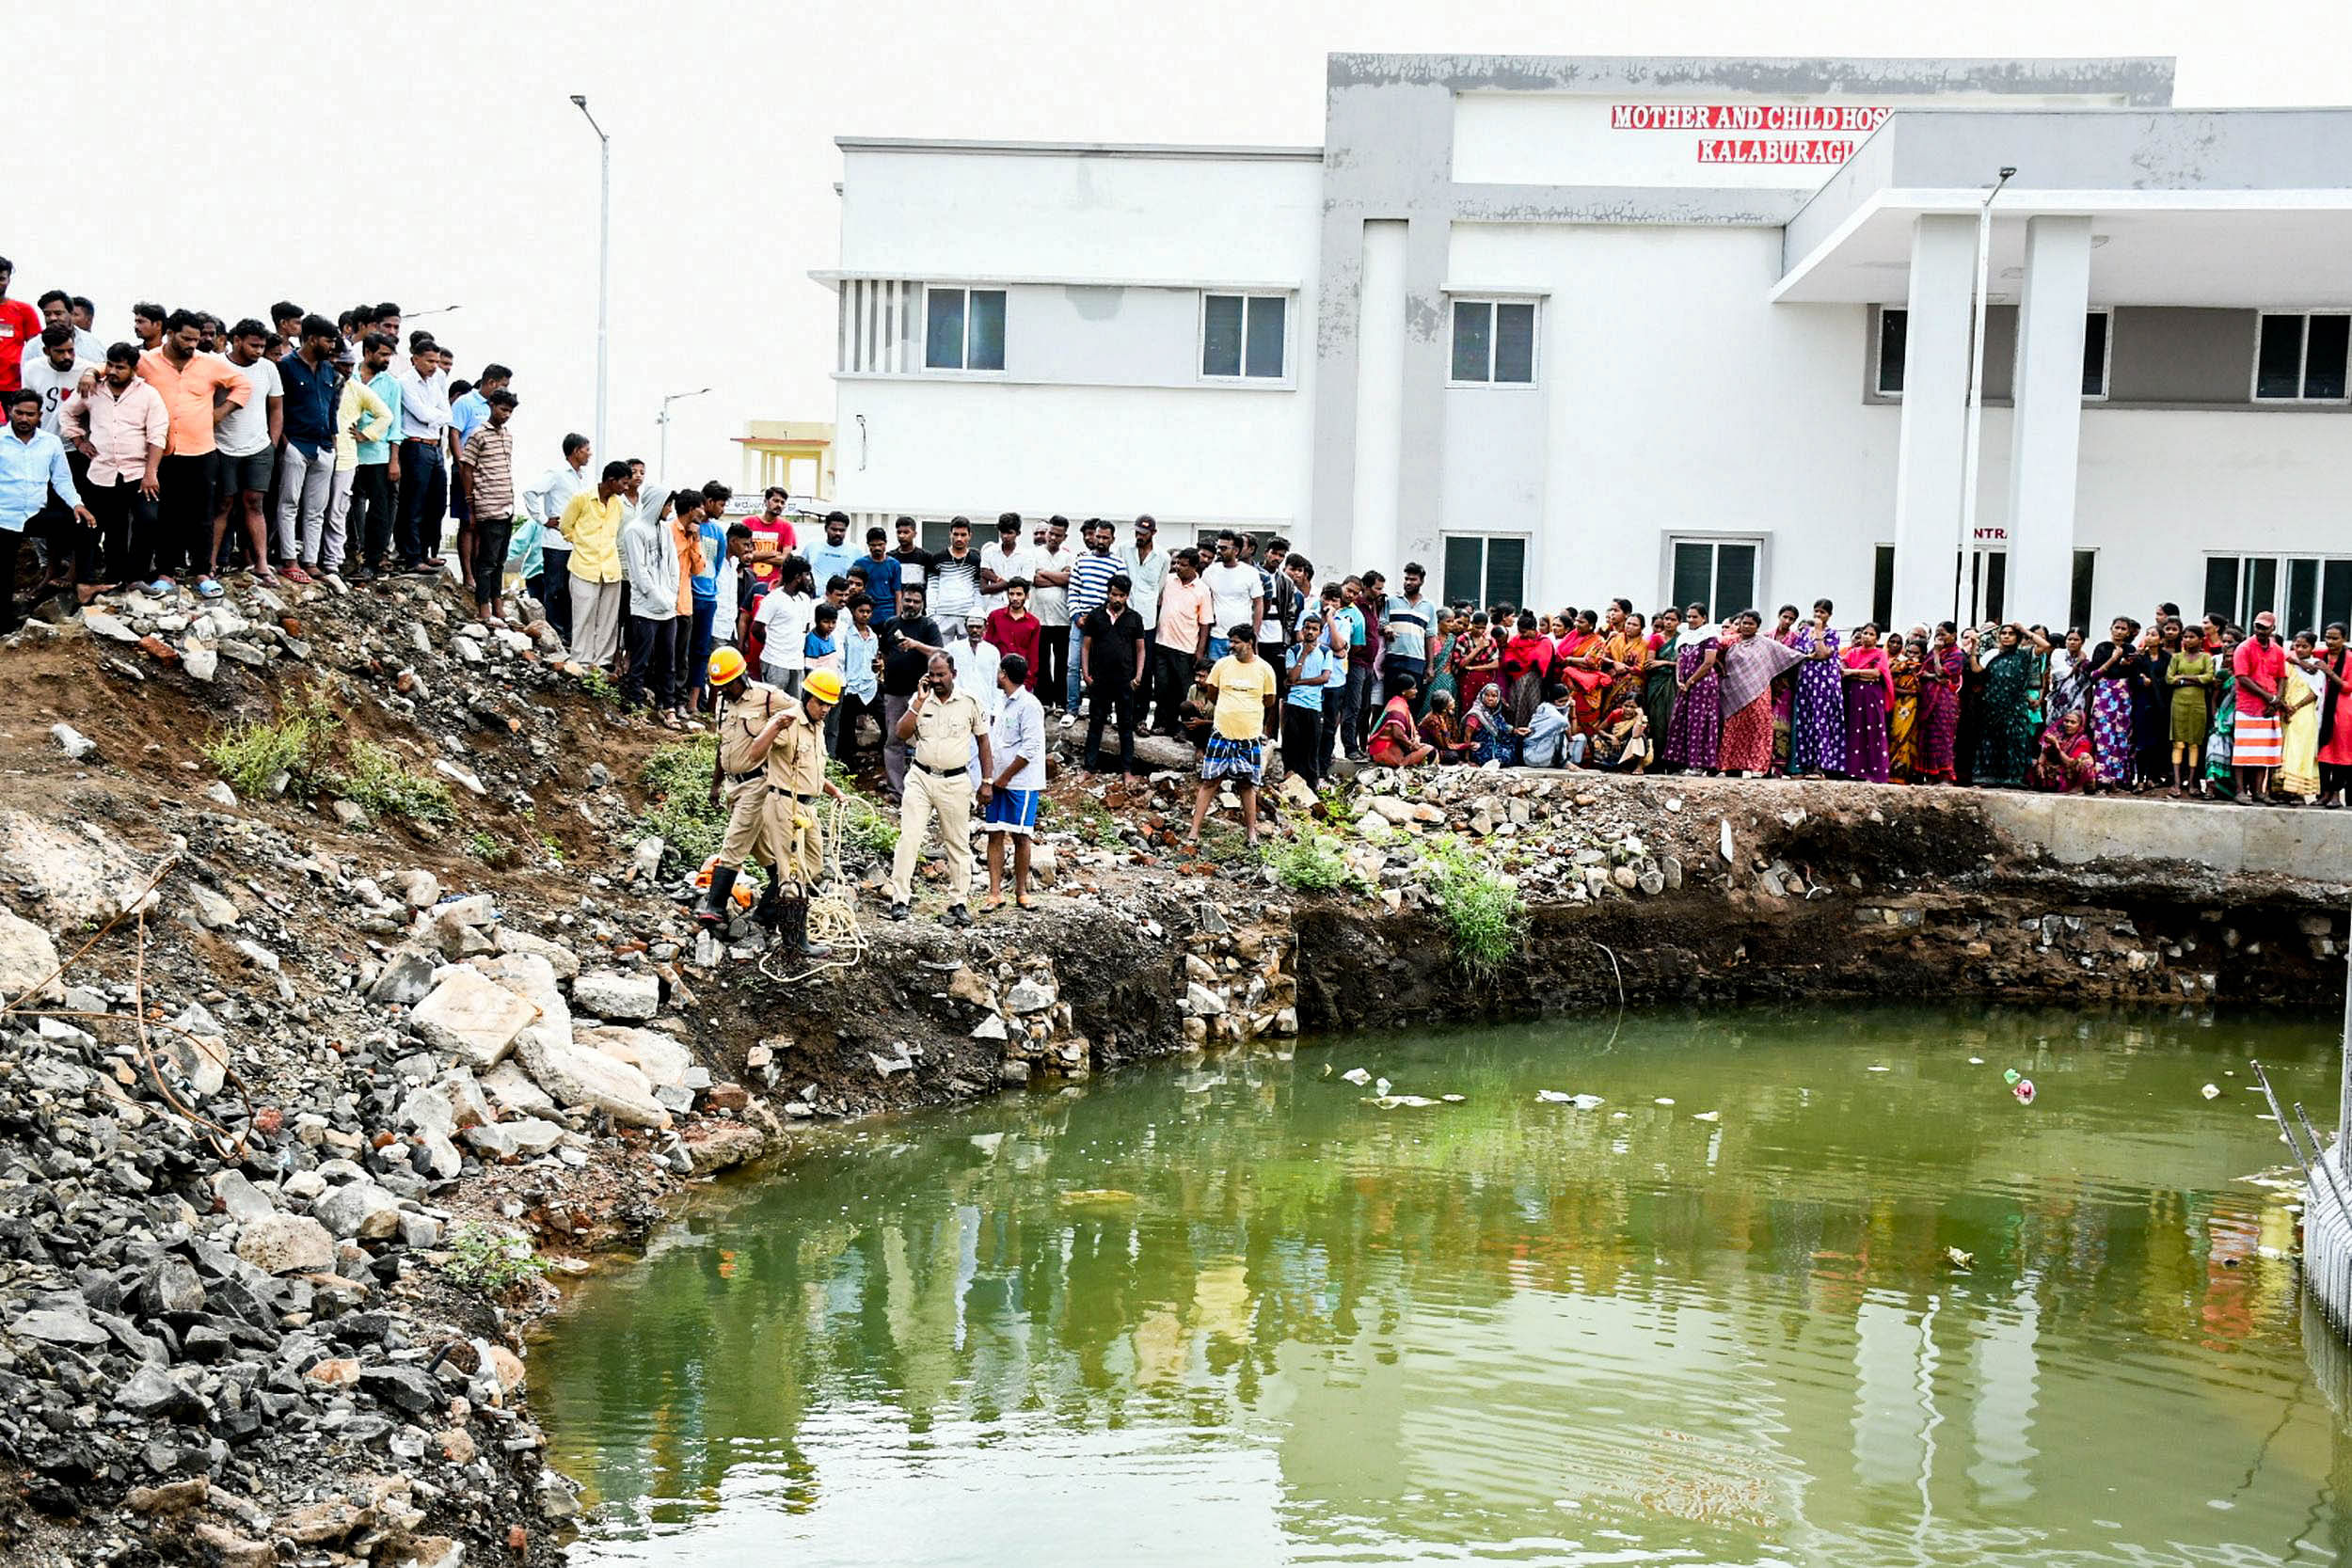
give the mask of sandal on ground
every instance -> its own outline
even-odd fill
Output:
[[[219,582],[210,576],[199,578],[196,590],[199,597],[209,600],[217,599],[223,596],[224,590]]]

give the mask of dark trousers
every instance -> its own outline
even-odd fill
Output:
[[[1163,735],[1177,735],[1179,707],[1189,689],[1195,658],[1190,651],[1155,643],[1152,648],[1151,675],[1154,689],[1152,726]]]
[[[1069,639],[1073,628],[1068,626],[1045,626],[1041,628],[1038,652],[1038,667],[1034,673],[1033,689],[1046,706],[1058,706],[1065,694]]]
[[[1102,739],[1106,719],[1111,718],[1115,710],[1120,773],[1133,773],[1135,763],[1135,732],[1141,693],[1137,686],[1124,682],[1115,684],[1098,679],[1089,685],[1090,706],[1083,765],[1089,772],[1100,771]]]
[[[1327,686],[1324,705],[1320,719],[1320,746],[1318,778],[1327,778],[1332,771],[1343,727],[1342,710],[1343,690]]]
[[[512,516],[480,517],[474,520],[474,554],[471,565],[474,593],[479,610],[487,610],[493,609],[501,596],[505,564],[513,526]]]
[[[713,627],[717,600],[694,598],[691,622],[683,622],[676,639],[677,646],[678,689],[683,698],[699,698],[707,689],[708,660],[714,647]]]
[[[137,479],[127,479],[108,485],[90,484],[84,492],[87,504],[99,522],[97,530],[82,530],[76,551],[76,578],[84,583],[144,580],[151,574],[159,505],[142,496]],[[136,553],[142,546],[147,553],[144,560]]]
[[[354,470],[346,533],[347,550],[366,566],[379,572],[387,568],[397,514],[388,462],[358,465]]]
[[[444,449],[437,441],[403,440],[400,451],[403,476],[400,483],[398,545],[402,567],[419,565],[437,549],[447,501],[447,478]]]
[[[1341,715],[1341,737],[1350,756],[1361,755],[1366,738],[1365,713],[1368,696],[1375,686],[1374,673],[1369,664],[1351,663],[1348,668]]]
[[[1394,696],[1408,678],[1418,690],[1425,685],[1426,663],[1424,659],[1391,657],[1385,663],[1383,690],[1381,696],[1384,703]],[[1417,708],[1423,705],[1416,704]]]
[[[1280,748],[1285,768],[1308,781],[1309,785],[1319,785],[1324,776],[1325,763],[1325,740],[1322,710],[1283,704],[1280,712]]]
[[[636,706],[649,695],[655,708],[665,710],[678,706],[679,699],[675,682],[675,636],[678,622],[675,617],[655,620],[632,616],[628,622],[627,640],[629,657],[622,684],[623,700],[628,705]]]
[[[827,723],[827,753],[847,768],[852,764],[857,749],[857,726],[861,718],[870,718],[881,731],[883,719],[879,691],[873,698],[861,698],[845,691],[842,701],[829,714]]]
[[[541,575],[527,580],[525,586],[541,604],[548,624],[567,644],[570,639],[569,549],[543,549]]]
[[[159,464],[160,514],[151,569],[164,576],[200,569],[211,557],[211,530],[216,465],[213,453],[196,456],[166,455]]]

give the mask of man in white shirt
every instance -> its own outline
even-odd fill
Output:
[[[987,910],[1002,908],[1002,875],[1006,837],[1012,838],[1014,900],[1023,909],[1031,908],[1027,897],[1032,839],[1046,779],[1044,721],[1040,699],[1027,689],[1028,662],[1016,654],[1004,657],[997,670],[996,688],[1002,703],[991,727],[991,765],[996,769],[992,795],[983,811],[983,828],[987,835],[988,873]]]
[[[230,329],[228,358],[251,382],[252,395],[246,404],[224,416],[215,426],[217,473],[215,513],[213,522],[211,562],[214,572],[221,569],[224,543],[232,514],[241,518],[250,561],[258,564],[268,562],[265,504],[282,433],[284,388],[281,372],[263,354],[269,331],[256,319],[246,318]]]
[[[1132,583],[1128,607],[1139,615],[1147,634],[1156,630],[1159,594],[1170,568],[1170,553],[1155,547],[1156,521],[1150,514],[1138,515],[1134,522],[1132,542],[1120,550],[1122,568]]]
[[[1228,634],[1234,626],[1247,625],[1257,630],[1264,612],[1264,583],[1257,569],[1239,560],[1239,537],[1232,530],[1223,530],[1216,535],[1216,560],[1200,575],[1212,596],[1212,617],[1208,657],[1213,663],[1231,652]]]
[[[1066,593],[1076,554],[1067,547],[1069,519],[1057,514],[1048,519],[1043,543],[1033,550],[1032,590],[1027,608],[1041,622],[1037,689],[1046,696],[1060,699],[1065,693],[1070,622]]]
[[[1003,697],[997,679],[1001,665],[1000,652],[984,639],[985,617],[976,612],[965,620],[961,641],[952,641],[953,626],[943,618],[942,628],[952,635],[946,648],[955,667],[958,688],[973,694],[979,701],[984,716],[993,722],[1002,708]],[[978,771],[978,750],[976,742],[973,754],[972,782],[976,787],[983,781]]]
[[[20,366],[21,387],[42,395],[42,406],[39,428],[60,436],[59,415],[65,402],[78,391],[87,376],[93,390],[103,364],[79,356],[72,327],[45,326],[36,342],[27,346]]]
[[[1022,521],[1019,513],[1008,512],[1000,515],[997,526],[998,538],[994,546],[983,551],[979,574],[983,617],[1008,605],[1006,585],[1016,578],[1028,578],[1037,565],[1036,552],[1024,545],[1021,538]]]
[[[778,582],[760,600],[753,621],[762,633],[762,680],[798,700],[806,673],[806,639],[814,619],[815,594],[810,591],[811,574],[805,557],[790,556],[785,561]]]
[[[540,603],[548,625],[566,642],[570,641],[569,584],[570,542],[562,536],[558,525],[566,505],[579,492],[594,489],[598,480],[592,467],[593,448],[587,436],[567,433],[562,444],[564,459],[521,494],[525,514],[541,526],[542,574],[525,582],[526,590]]]
[[[438,551],[448,503],[448,445],[452,415],[448,373],[441,368],[438,345],[421,334],[412,335],[408,366],[395,372],[402,395],[401,469],[397,547],[403,571],[437,571],[444,562]]]

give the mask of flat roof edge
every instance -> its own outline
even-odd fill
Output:
[[[2170,55],[2012,57],[1858,56],[1546,55],[1404,54],[1333,52],[1327,58],[1327,87],[1401,84],[1442,85],[1456,91],[1653,92],[1709,89],[1765,94],[1909,96],[1967,90],[1994,92],[2116,94],[2141,107],[2170,103],[2176,60]]]
[[[1192,159],[1207,161],[1260,161],[1321,162],[1325,152],[1322,147],[1196,144],[1107,143],[904,137],[836,136],[834,145],[845,151],[929,153],[985,156],[1070,156],[1146,159]]]

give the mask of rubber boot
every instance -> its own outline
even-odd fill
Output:
[[[781,931],[781,921],[785,901],[782,894],[780,879],[771,868],[754,913],[755,921],[772,931]]]
[[[694,912],[696,921],[707,927],[723,927],[729,918],[732,890],[739,875],[738,867],[719,864],[712,867],[709,882],[703,898]]]
[[[803,958],[819,958],[830,957],[832,950],[829,944],[813,942],[808,933],[810,903],[804,896],[786,900],[784,907],[784,922],[780,936],[789,950]]]

